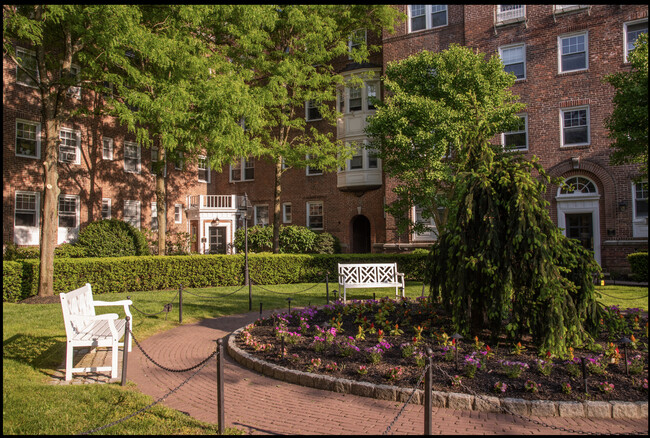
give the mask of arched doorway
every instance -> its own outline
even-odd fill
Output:
[[[371,242],[370,223],[367,217],[362,215],[358,215],[353,217],[351,222],[352,226],[352,253],[371,253]]]

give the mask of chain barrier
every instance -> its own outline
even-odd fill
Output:
[[[514,412],[504,406],[499,405],[498,408],[506,413],[524,420],[534,423],[539,426],[545,427],[564,432],[574,434],[601,435],[603,432],[588,432],[565,428],[561,426],[550,425],[526,416]],[[464,388],[467,392],[476,397],[479,397],[483,400],[493,404],[495,406],[492,401],[479,394],[476,393],[466,386],[461,381],[460,386]],[[451,380],[452,378],[447,372],[438,366],[434,365],[441,373]],[[647,433],[641,432],[630,432],[626,433],[621,433],[621,435],[644,435]]]
[[[238,292],[243,289],[246,285],[242,285],[240,288],[230,293],[220,297],[212,297],[200,295],[187,291],[189,290],[184,290],[183,292],[200,298],[211,299],[220,299],[225,298],[234,294]]]
[[[305,289],[301,291],[288,293],[284,292],[273,291],[266,288],[258,284],[256,284],[252,279],[251,282],[254,286],[259,288],[265,291],[270,293],[274,293],[284,295],[294,295],[308,291],[324,283],[324,281],[320,281],[312,286]]]
[[[127,416],[95,429],[78,434],[80,435],[86,435],[94,433],[118,424],[136,416],[145,411],[151,408],[164,400],[168,397],[173,394],[186,384],[204,368],[207,364],[207,359],[203,361],[201,367],[198,369],[191,375],[175,388],[171,390],[166,394],[161,397],[152,403]],[[208,357],[208,359],[217,354],[216,350],[215,352]]]
[[[177,290],[176,294],[172,300],[163,306],[163,310],[159,312],[151,314],[146,313],[139,309],[133,304],[130,306],[142,314],[146,316],[155,316],[165,312],[169,313],[172,304],[178,295],[179,292]]]
[[[171,372],[186,372],[205,364],[209,359],[216,355],[216,351],[211,354],[206,358],[197,364],[193,366],[183,369],[177,370],[169,368],[159,364],[146,353],[137,340],[134,336],[132,332],[130,332],[132,340],[134,341],[136,345],[144,355],[148,359],[155,365],[164,370]]]
[[[390,433],[392,427],[402,414],[406,407],[410,402],[420,384],[425,376],[425,375],[429,368],[429,364],[427,364],[417,383],[415,385],[409,397],[393,420],[389,425],[382,435],[386,435]]]
[[[648,297],[648,293],[644,296],[639,297],[635,298],[623,298],[609,295],[605,293],[598,291],[596,292],[603,295],[604,295],[608,297],[617,299],[618,300],[636,300],[646,298]]]

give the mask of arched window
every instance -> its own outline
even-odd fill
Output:
[[[577,196],[591,194],[597,194],[598,192],[596,186],[594,182],[584,177],[580,176],[576,176],[565,179],[565,186],[561,187],[559,191],[558,195],[570,195]]]

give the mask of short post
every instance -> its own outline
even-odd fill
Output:
[[[453,340],[453,344],[455,348],[455,368],[457,372],[459,368],[458,357],[458,348],[459,340],[462,339],[462,335],[456,333],[451,336]]]
[[[128,350],[128,348],[130,337],[130,332],[129,327],[130,321],[130,317],[126,315],[126,322],[124,330],[124,341],[123,352],[122,373],[121,386],[126,386],[127,374]]]
[[[588,394],[588,385],[587,380],[586,363],[584,355],[581,359],[582,367],[582,371],[584,386],[584,390],[585,394]]]
[[[291,302],[292,298],[290,297],[287,298],[288,304],[288,312],[290,315],[291,311]]]
[[[425,390],[424,407],[425,414],[424,419],[424,435],[432,435],[432,357],[433,353],[431,348],[427,347],[426,352],[428,359],[428,367],[425,374],[425,385],[424,392]]]
[[[224,416],[224,390],[223,367],[223,339],[217,339],[217,377],[218,381],[217,390],[217,397],[218,419],[218,430],[220,435],[223,435],[224,431],[224,425],[225,421]]]
[[[182,284],[179,284],[179,324],[182,324],[183,319],[182,306],[183,301],[182,298]]]
[[[421,295],[422,299],[424,296],[425,284],[423,281]]]
[[[284,358],[285,354],[285,335],[283,334],[281,338],[281,357]]]
[[[325,277],[326,289],[326,304],[329,304],[329,283],[328,274],[327,272]]]
[[[259,315],[260,320],[262,318],[263,304],[264,303],[260,302],[260,312],[259,310],[260,316]]]
[[[619,342],[623,344],[624,348],[624,353],[625,369],[626,375],[629,375],[628,356],[628,344],[632,342],[631,339],[627,338],[628,337],[623,337]]]
[[[376,301],[376,295],[374,291],[373,294],[373,301]]]

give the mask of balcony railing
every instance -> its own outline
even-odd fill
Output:
[[[498,5],[496,11],[495,24],[499,25],[502,24],[514,23],[515,22],[524,21],[526,17],[525,5]]]
[[[208,209],[236,209],[238,205],[236,202],[236,195],[190,195],[188,198],[188,205],[190,209],[197,209],[201,210]]]

